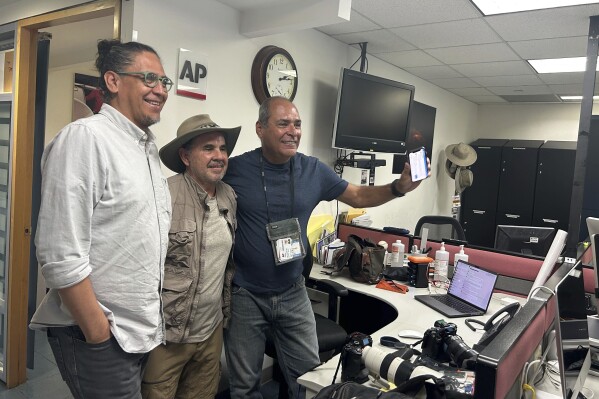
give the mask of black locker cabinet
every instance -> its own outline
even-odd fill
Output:
[[[532,226],[551,227],[568,231],[568,227],[572,189],[577,143],[573,141],[547,141],[539,150]]]
[[[581,214],[580,230],[579,241],[585,240],[588,236],[588,231],[586,221],[586,216],[599,217],[599,128],[599,115],[592,115],[591,120],[590,133],[588,139],[588,148],[583,197],[583,202]]]
[[[495,222],[496,210],[466,209],[462,209],[460,213],[461,219],[461,223],[463,227],[467,242],[470,244],[492,248],[494,246],[495,230]]]
[[[477,153],[477,160],[470,168],[473,173],[473,184],[462,193],[461,218],[461,222],[465,232],[467,241],[471,244],[490,247],[494,246],[495,222],[501,163],[502,147],[509,141],[505,139],[479,139],[470,144]]]
[[[533,212],[536,176],[539,148],[544,144],[544,140],[511,140],[502,148],[501,166],[496,219],[496,224],[520,225],[524,226],[531,225]]]

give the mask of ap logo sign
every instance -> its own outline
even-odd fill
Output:
[[[186,49],[180,48],[179,51],[177,86],[176,94],[180,95],[203,100],[207,99],[207,55],[196,53]]]

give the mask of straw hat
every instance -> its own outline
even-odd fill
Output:
[[[470,166],[475,162],[477,158],[477,154],[475,150],[470,146],[464,143],[460,143],[456,144],[448,145],[445,150],[445,153],[448,159],[453,163],[459,166]]]
[[[202,134],[217,132],[223,133],[227,148],[228,154],[231,155],[237,141],[242,126],[231,128],[222,128],[210,119],[209,114],[199,114],[191,117],[185,120],[179,127],[177,131],[177,137],[160,149],[159,154],[161,160],[168,168],[175,172],[180,173],[184,172],[186,168],[179,155],[179,149],[187,143]]]
[[[447,158],[445,165],[445,170],[448,175],[453,179],[455,179],[456,171],[458,167],[457,165],[453,163],[448,159]]]
[[[463,192],[466,188],[471,186],[473,183],[473,174],[471,170],[464,167],[458,167],[455,174],[455,192],[459,193]]]

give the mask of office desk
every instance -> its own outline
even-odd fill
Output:
[[[324,270],[321,265],[315,264],[311,272],[311,279],[327,279],[339,282],[348,288],[352,292],[379,300],[387,304],[397,311],[397,317],[393,320],[370,334],[373,340],[373,347],[385,351],[392,352],[393,348],[388,348],[379,344],[380,337],[385,336],[398,337],[398,331],[407,329],[414,330],[424,333],[427,329],[431,328],[436,320],[442,319],[457,324],[457,334],[470,346],[478,342],[483,334],[482,330],[472,331],[464,324],[465,318],[456,318],[450,319],[414,299],[414,295],[429,293],[429,288],[418,289],[411,287],[408,293],[402,294],[377,288],[373,285],[368,285],[356,282],[350,277],[347,267],[340,275],[332,277],[319,273]],[[307,398],[311,397],[324,387],[331,384],[341,355],[337,355],[324,364],[298,378],[298,382],[307,388]],[[504,293],[494,293],[486,315],[476,318],[485,321],[505,305],[500,300],[506,296],[524,303],[526,298],[514,297]],[[599,395],[599,377],[588,376],[585,385]],[[402,342],[411,343],[418,341],[414,339],[400,338]],[[336,382],[340,382],[341,371],[339,371]],[[438,288],[440,294],[446,291]],[[359,314],[352,315],[358,319]]]
[[[356,282],[350,276],[347,268],[339,275],[332,277],[320,273],[323,269],[321,265],[314,264],[311,273],[311,278],[318,279],[329,279],[340,283],[347,287],[350,291],[374,298],[386,303],[395,309],[398,315],[393,321],[371,334],[373,341],[373,347],[391,352],[394,349],[385,347],[379,344],[380,337],[385,336],[398,337],[398,331],[407,329],[419,331],[423,334],[427,329],[431,328],[436,320],[442,319],[457,324],[457,333],[470,347],[484,335],[482,330],[473,331],[466,326],[464,322],[465,318],[456,318],[450,319],[414,299],[414,295],[429,293],[429,289],[425,288],[418,289],[411,287],[408,293],[402,294],[377,288],[373,285],[368,285]],[[339,361],[339,354],[324,364],[298,378],[298,382],[306,387],[310,397],[324,387],[331,384]],[[476,318],[484,321],[490,318],[493,314],[504,306],[499,300],[509,295],[502,293],[495,293],[492,298],[486,315]],[[416,342],[416,339],[400,338],[402,342],[411,343]],[[336,382],[340,382],[340,373],[339,371]],[[523,298],[511,297],[518,300],[524,301]],[[439,294],[447,291],[438,289]],[[356,318],[361,316],[358,314],[353,314]]]

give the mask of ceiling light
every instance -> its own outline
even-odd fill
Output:
[[[527,60],[537,73],[552,73],[575,72],[584,72],[586,69],[586,57],[573,57],[571,58],[547,59]]]
[[[499,14],[523,11],[537,10],[542,9],[597,3],[597,1],[586,0],[505,0],[471,0],[475,5],[485,16]]]
[[[582,101],[582,96],[559,96],[561,100],[571,102],[577,102]],[[599,96],[593,96],[593,101],[599,101]]]

